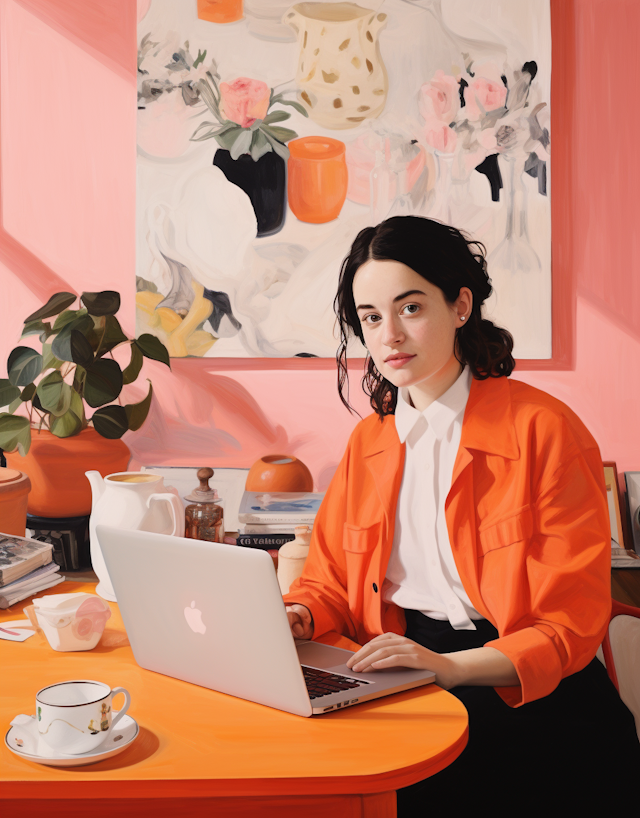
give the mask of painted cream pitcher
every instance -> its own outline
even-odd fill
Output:
[[[184,507],[177,491],[170,487],[165,487],[161,476],[148,472],[126,472],[111,474],[103,479],[99,471],[89,471],[85,473],[91,485],[92,493],[92,508],[90,520],[90,548],[92,567],[99,580],[96,593],[108,601],[117,601],[96,534],[96,526],[102,524],[124,529],[149,531],[182,537],[184,533]]]
[[[388,88],[387,74],[380,52],[378,41],[379,32],[386,24],[387,14],[351,3],[306,2],[294,5],[285,13],[283,20],[296,32],[300,49],[296,78],[299,99],[316,123],[328,129],[345,129],[357,127],[364,120],[378,117],[384,109]]]

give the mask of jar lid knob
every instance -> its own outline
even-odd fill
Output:
[[[203,493],[212,491],[209,486],[209,480],[214,476],[214,471],[210,468],[202,468],[197,471],[197,477],[199,480],[200,485],[199,486],[198,491]]]

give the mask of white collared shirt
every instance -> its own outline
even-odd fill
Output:
[[[417,610],[434,619],[449,620],[455,630],[476,630],[472,620],[483,618],[473,607],[463,587],[454,561],[445,518],[445,501],[451,486],[454,465],[460,442],[464,412],[468,400],[472,378],[470,370],[466,369],[445,393],[422,412],[412,406],[407,389],[399,389],[395,417],[396,428],[401,442],[406,444],[404,472],[398,500],[393,546],[382,590],[383,598],[405,609]]]

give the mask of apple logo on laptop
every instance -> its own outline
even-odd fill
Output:
[[[185,620],[193,632],[205,634],[206,627],[202,621],[202,614],[200,610],[195,607],[195,600],[191,602],[191,606],[184,609]]]

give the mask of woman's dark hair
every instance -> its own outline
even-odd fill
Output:
[[[388,219],[377,226],[365,228],[359,233],[342,265],[334,307],[340,329],[341,343],[337,353],[339,395],[344,405],[352,412],[348,399],[347,347],[352,333],[365,343],[353,296],[353,280],[359,268],[369,260],[390,260],[402,263],[442,290],[446,301],[451,304],[455,302],[462,288],[467,286],[473,295],[472,311],[465,324],[457,330],[454,351],[458,362],[469,367],[474,378],[483,379],[510,375],[516,365],[512,355],[513,341],[512,335],[481,316],[481,305],[493,291],[487,272],[485,247],[479,242],[471,240],[457,229],[423,217],[401,216]],[[395,411],[398,389],[379,373],[371,357],[367,354],[366,371],[362,383],[365,393],[369,395],[371,406],[381,418]],[[343,395],[346,384],[347,398]]]

